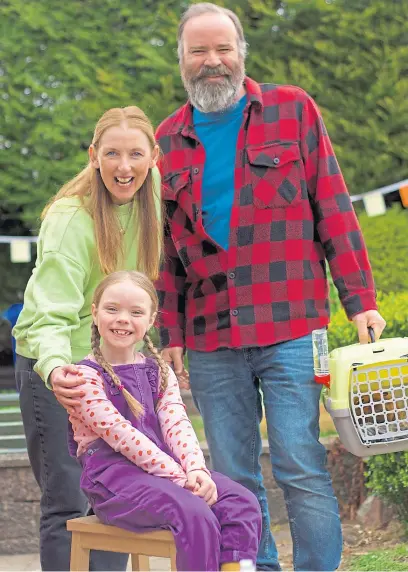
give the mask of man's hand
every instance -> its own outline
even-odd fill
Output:
[[[189,374],[185,368],[184,369],[183,348],[181,347],[170,347],[172,348],[167,348],[162,351],[162,356],[164,360],[172,367],[178,379],[179,385],[182,389],[190,390]]]
[[[81,377],[82,375],[76,366],[72,365],[65,365],[56,368],[52,371],[49,377],[50,384],[59,403],[70,413],[75,413],[75,407],[81,404],[76,398],[85,396],[84,390],[78,388],[86,382]]]
[[[358,332],[359,341],[361,344],[365,344],[369,342],[369,335],[368,328],[372,327],[374,331],[376,341],[379,339],[386,325],[385,321],[377,310],[369,310],[356,315],[352,319],[357,328]]]
[[[190,471],[187,475],[187,482],[185,486],[188,489],[193,492],[193,494],[200,497],[204,499],[208,506],[212,506],[217,501],[218,497],[216,485],[212,478],[205,471],[199,470]]]

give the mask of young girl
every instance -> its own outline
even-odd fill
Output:
[[[66,520],[87,513],[87,500],[79,488],[81,470],[76,461],[69,456],[66,445],[67,431],[67,411],[73,408],[81,392],[81,377],[66,376],[76,370],[72,364],[84,358],[90,351],[91,302],[95,287],[107,273],[122,269],[140,269],[153,279],[157,278],[161,251],[160,185],[155,167],[159,151],[155,141],[153,128],[145,114],[137,107],[109,109],[98,121],[89,151],[89,162],[85,169],[64,186],[45,209],[38,242],[36,266],[26,288],[24,306],[14,330],[17,341],[16,377],[30,461],[41,492],[40,548],[42,570],[70,570],[70,534],[66,529]],[[91,570],[126,570],[126,555],[94,552],[91,556]]]
[[[156,317],[158,302],[155,290],[149,279],[141,273],[121,271],[107,276],[96,289],[92,309],[92,354],[77,365],[85,382],[82,387],[85,394],[69,418],[72,426],[70,453],[78,456],[83,469],[81,485],[97,516],[105,523],[136,531],[163,528],[170,529],[174,535],[177,551],[177,570],[223,570],[239,570],[239,559],[256,559],[261,531],[261,517],[259,503],[251,492],[223,475],[209,471],[181,399],[177,379],[153,345],[147,333]],[[155,359],[146,358],[135,350],[135,345],[143,339]]]

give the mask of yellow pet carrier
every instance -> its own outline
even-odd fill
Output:
[[[332,418],[340,438],[347,450],[357,456],[366,456],[408,450],[408,338],[380,339],[367,345],[355,344],[333,350],[329,355],[330,387],[325,387],[323,393],[325,406]]]

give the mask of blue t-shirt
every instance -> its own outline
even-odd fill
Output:
[[[233,106],[222,112],[203,113],[194,108],[193,113],[193,119],[195,130],[206,152],[206,158],[202,184],[202,204],[203,222],[206,233],[219,245],[227,251],[229,244],[230,218],[234,197],[234,173],[237,141],[238,135],[243,119],[243,113],[246,103],[246,94]]]

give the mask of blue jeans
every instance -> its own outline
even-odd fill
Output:
[[[262,418],[262,393],[268,431],[270,453],[274,477],[284,493],[293,543],[294,570],[310,571],[335,570],[340,564],[342,545],[342,534],[337,501],[334,495],[329,474],[326,468],[326,450],[319,440],[319,400],[321,387],[313,381],[312,336],[308,336],[266,347],[224,349],[212,352],[188,351],[191,388],[194,400],[202,416],[214,470],[222,473],[245,486],[257,496],[261,507],[263,522],[263,533],[257,561],[258,570],[280,570],[276,545],[271,534],[269,512],[260,466],[261,438],[259,425]]]

